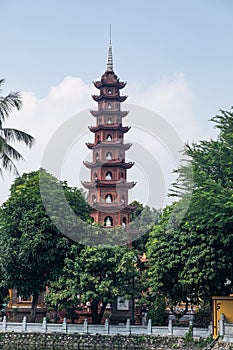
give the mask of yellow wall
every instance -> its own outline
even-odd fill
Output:
[[[226,318],[227,322],[233,323],[233,296],[223,297],[225,296],[214,296],[216,297],[212,297],[213,303],[213,335],[215,339],[218,335],[219,330],[218,327],[218,322],[220,318],[221,314],[224,314]]]

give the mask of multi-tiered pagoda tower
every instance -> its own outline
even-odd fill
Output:
[[[94,222],[101,224],[105,227],[122,226],[128,226],[130,219],[130,212],[133,208],[128,205],[128,190],[132,188],[136,184],[133,182],[127,182],[127,169],[130,169],[134,163],[125,161],[125,152],[131,147],[131,143],[124,143],[124,134],[129,131],[130,127],[122,125],[122,120],[129,112],[121,110],[121,103],[125,101],[127,97],[120,95],[120,90],[124,88],[127,83],[121,82],[113,70],[113,65],[112,48],[110,42],[108,53],[107,68],[100,81],[95,81],[94,85],[100,91],[98,95],[91,96],[98,104],[98,109],[90,112],[96,119],[96,126],[89,127],[90,131],[94,133],[94,143],[87,143],[87,147],[93,151],[93,162],[83,162],[87,168],[91,169],[91,178],[90,182],[83,182],[83,186],[89,190],[89,203],[93,208],[92,217]]]

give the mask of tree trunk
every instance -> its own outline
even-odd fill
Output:
[[[92,324],[99,324],[98,309],[98,300],[92,300],[91,303],[91,310],[92,320]]]
[[[101,322],[103,317],[107,304],[107,302],[102,302],[102,304],[99,315],[99,325]]]
[[[39,295],[38,293],[34,293],[32,297],[32,304],[31,308],[30,321],[34,323],[35,323],[36,317],[36,312],[37,306]]]
[[[101,324],[102,319],[107,305],[107,302],[102,302],[102,305],[99,313],[98,310],[99,312],[98,308],[99,302],[98,300],[93,300],[91,303],[91,308],[92,320],[92,324]]]

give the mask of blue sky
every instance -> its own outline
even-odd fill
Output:
[[[233,4],[232,0],[198,0],[194,1],[180,0],[111,1],[47,0],[34,1],[26,0],[0,0],[1,22],[1,76],[7,80],[3,93],[13,90],[25,91],[25,114],[21,113],[17,118],[12,118],[12,125],[33,133],[37,139],[37,151],[32,151],[32,156],[26,151],[26,163],[20,167],[20,171],[28,171],[40,166],[34,160],[36,152],[39,160],[39,146],[41,152],[52,133],[66,118],[56,117],[59,112],[51,101],[60,96],[67,115],[83,109],[93,104],[90,97],[92,81],[99,77],[105,70],[109,33],[109,24],[112,24],[112,39],[115,71],[121,79],[128,81],[127,90],[129,102],[148,107],[159,113],[173,125],[184,141],[190,141],[213,135],[212,124],[207,121],[221,109],[229,109],[233,103],[233,71],[232,67],[233,47],[233,28],[232,24]],[[7,181],[5,181],[3,200],[7,194]],[[31,105],[39,107],[33,115]],[[40,122],[39,117],[44,128],[38,126]],[[46,141],[44,133],[48,132]],[[75,92],[77,97],[75,105]]]

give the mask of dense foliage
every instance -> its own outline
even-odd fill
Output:
[[[102,245],[98,247],[84,247],[77,255],[75,246],[73,249],[73,258],[66,258],[63,272],[57,280],[50,284],[47,296],[47,302],[54,307],[58,305],[63,308],[68,299],[72,305],[83,303],[90,302],[92,317],[92,322],[96,324],[100,323],[104,314],[107,304],[115,301],[117,296],[121,296],[127,298],[134,298],[139,296],[141,292],[141,287],[132,283],[134,278],[140,275],[136,267],[135,254],[133,250],[128,248],[119,246],[111,247]]]
[[[0,242],[1,262],[5,284],[9,288],[16,288],[21,295],[33,295],[32,319],[35,319],[35,311],[39,293],[44,292],[46,286],[51,279],[55,279],[63,268],[64,258],[69,255],[71,242],[67,237],[63,236],[51,222],[50,218],[46,212],[40,195],[39,178],[42,176],[50,182],[58,183],[56,179],[43,170],[26,174],[21,177],[17,178],[11,188],[10,198],[3,205],[0,212]],[[68,187],[66,183],[60,183],[69,202],[75,213],[83,219],[87,219],[90,210],[82,194],[78,189]],[[55,203],[55,208],[63,203]],[[54,196],[54,201],[56,200],[56,196]]]
[[[199,303],[201,299],[209,302],[212,295],[227,295],[232,291],[233,277],[232,267],[233,261],[233,137],[233,112],[221,111],[220,115],[211,119],[219,130],[219,134],[216,140],[203,141],[185,146],[185,154],[190,158],[190,162],[182,165],[177,171],[178,179],[174,186],[173,192],[182,198],[178,201],[164,210],[158,224],[151,233],[147,247],[150,264],[149,274],[150,278],[151,293],[155,295],[159,291],[165,296],[168,304],[172,307],[181,301],[186,302],[186,307],[191,303]],[[187,206],[187,211],[185,215],[183,209]],[[184,189],[188,190],[185,194]]]

